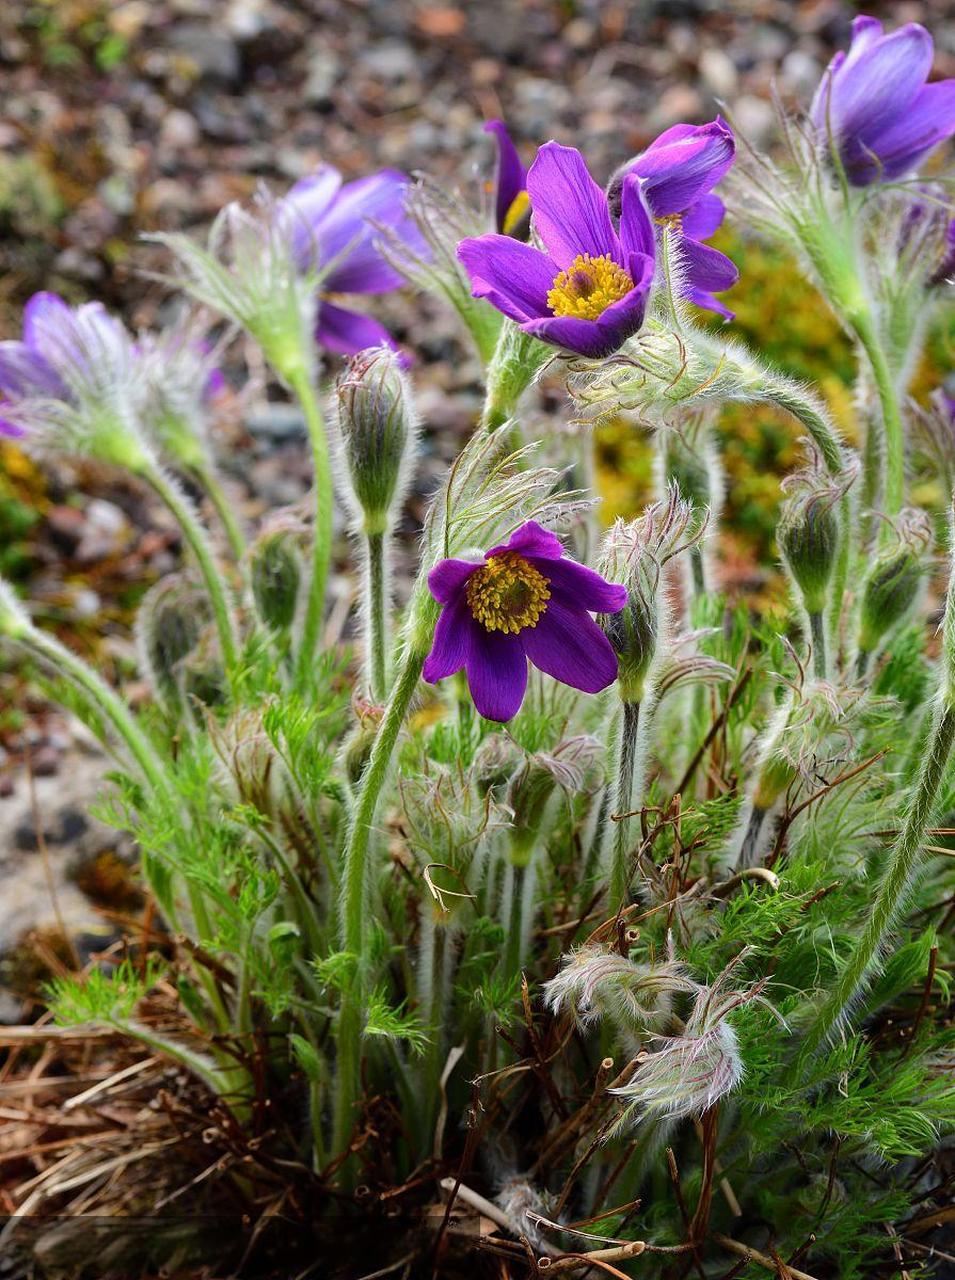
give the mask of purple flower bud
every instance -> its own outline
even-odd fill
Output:
[[[955,133],[955,78],[928,84],[934,53],[932,37],[922,26],[911,22],[886,35],[879,19],[860,14],[853,22],[850,49],[835,54],[822,79],[811,106],[810,118],[821,144],[832,147],[851,185],[860,186],[894,180],[914,171],[929,152]]]

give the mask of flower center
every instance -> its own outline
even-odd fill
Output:
[[[534,627],[545,610],[550,594],[548,582],[540,572],[522,556],[515,552],[504,552],[491,558],[467,580],[466,599],[473,616],[487,630],[516,634],[525,628]]]
[[[634,288],[633,281],[626,271],[608,255],[594,257],[589,254],[582,254],[577,256],[567,269],[558,274],[547,296],[547,303],[556,316],[571,316],[592,320],[597,318],[611,305],[626,296]]]

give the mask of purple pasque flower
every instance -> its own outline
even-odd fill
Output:
[[[494,186],[495,226],[498,233],[524,241],[529,238],[531,206],[527,188],[527,169],[523,164],[503,121],[495,119],[485,123],[484,130],[494,135],[497,148],[497,161]]]
[[[514,532],[508,541],[486,552],[482,561],[446,559],[434,566],[428,580],[432,596],[443,608],[422,676],[432,684],[464,668],[475,707],[485,718],[503,722],[512,718],[520,708],[526,690],[528,661],[563,684],[593,694],[609,686],[617,676],[617,656],[591,614],[619,612],[627,603],[626,588],[608,582],[597,573],[565,557],[560,539],[530,520]]]
[[[935,51],[930,34],[919,24],[909,22],[887,35],[880,20],[862,14],[853,20],[850,49],[836,53],[824,74],[811,105],[810,119],[820,141],[834,149],[850,183],[859,187],[900,178],[912,172],[930,151],[955,133],[955,78],[927,84]]]
[[[385,226],[419,257],[429,257],[427,246],[405,210],[405,196],[411,181],[401,172],[388,169],[343,185],[338,169],[326,164],[310,175],[298,181],[279,204],[280,216],[287,221],[293,253],[301,269],[317,271],[321,275],[316,340],[325,350],[347,355],[382,344],[397,347],[387,330],[375,320],[338,304],[337,295],[386,293],[400,287],[406,282],[377,249],[378,226]]]
[[[470,277],[474,296],[485,298],[528,333],[548,343],[593,359],[608,356],[641,328],[656,268],[654,229],[636,178],[624,182],[619,232],[613,227],[605,193],[594,182],[579,151],[550,141],[541,148],[527,175],[527,189],[543,250],[498,234],[463,239],[457,253]]]
[[[118,385],[132,380],[132,346],[124,327],[97,302],[73,308],[52,292],[38,292],[29,299],[24,309],[22,340],[0,341],[0,433],[13,437],[26,434],[24,423],[29,414],[20,410],[31,402],[58,403],[71,406],[94,402],[99,396],[109,397]]]
[[[621,166],[608,185],[608,197],[612,211],[618,212],[623,181],[632,174],[640,177],[643,194],[653,218],[660,222],[668,219],[680,227],[685,296],[695,304],[732,320],[734,314],[712,295],[734,286],[739,274],[729,257],[702,243],[711,237],[722,223],[725,213],[723,202],[711,192],[731,168],[735,159],[735,139],[729,125],[720,117],[704,125],[677,124],[660,135],[644,151]]]

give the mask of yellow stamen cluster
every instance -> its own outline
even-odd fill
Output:
[[[503,552],[492,557],[469,578],[466,587],[466,598],[473,617],[489,631],[517,634],[525,628],[534,627],[545,610],[551,594],[547,580],[530,562],[516,552]]]
[[[568,268],[557,275],[547,296],[547,304],[556,316],[571,316],[592,320],[596,319],[610,306],[624,297],[634,288],[633,281],[626,271],[608,255],[594,257],[589,254],[582,254],[577,256]]]

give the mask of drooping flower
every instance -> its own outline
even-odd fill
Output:
[[[739,274],[729,257],[702,243],[713,235],[725,217],[725,206],[712,190],[728,172],[735,161],[735,141],[731,128],[719,117],[701,126],[678,124],[665,131],[637,156],[623,164],[608,184],[608,197],[612,211],[619,211],[623,181],[630,175],[638,175],[650,213],[657,221],[669,220],[680,228],[685,294],[695,304],[732,319],[733,313],[712,295],[734,286]]]
[[[506,543],[491,548],[480,561],[445,558],[428,575],[432,597],[443,606],[423,675],[431,684],[464,669],[475,706],[485,718],[504,722],[518,712],[526,690],[528,661],[563,684],[593,694],[609,686],[617,676],[617,656],[590,614],[616,612],[626,606],[626,589],[607,582],[597,573],[565,557],[561,540],[531,519],[514,532]]]
[[[144,386],[131,338],[121,323],[96,302],[70,308],[57,294],[42,291],[32,296],[24,308],[23,339],[0,342],[0,431],[9,436],[28,436],[36,446],[86,454],[133,467],[146,448],[138,429],[138,412],[143,400]]]
[[[655,248],[653,226],[635,177],[623,185],[619,235],[612,223],[606,195],[594,182],[579,151],[550,142],[541,148],[526,177],[535,228],[544,246],[542,250],[501,234],[462,239],[457,252],[470,277],[474,296],[485,298],[532,336],[587,357],[602,358],[619,348],[643,323],[654,274]]]
[[[497,148],[497,161],[494,186],[494,208],[496,232],[525,242],[529,237],[531,208],[527,187],[527,170],[523,164],[505,125],[502,120],[491,120],[485,124],[484,129],[495,136]]]
[[[821,80],[810,109],[810,118],[821,145],[832,147],[851,185],[860,186],[898,179],[914,171],[928,153],[955,133],[955,78],[927,84],[932,65],[934,49],[931,36],[921,25],[909,22],[887,35],[879,19],[861,14],[853,20],[850,49],[835,54]]]
[[[396,344],[384,327],[374,319],[339,305],[338,295],[380,294],[403,286],[404,278],[380,253],[376,243],[382,227],[387,227],[419,257],[427,252],[420,233],[406,212],[405,199],[411,181],[402,173],[387,169],[344,185],[339,170],[326,164],[296,183],[278,205],[279,217],[287,222],[295,258],[303,271],[316,271],[320,278],[316,338],[323,350],[350,355],[369,347]]]

